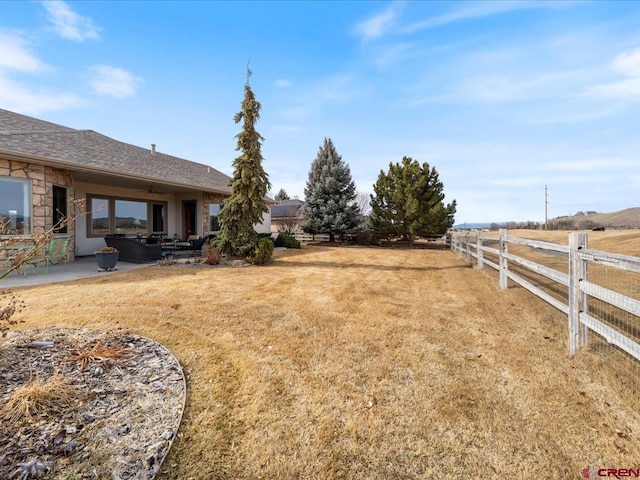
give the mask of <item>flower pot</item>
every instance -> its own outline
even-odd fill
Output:
[[[118,258],[119,252],[115,251],[116,252],[97,252],[95,253],[99,271],[104,271],[115,270]]]

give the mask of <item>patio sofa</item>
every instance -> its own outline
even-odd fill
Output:
[[[153,262],[161,259],[162,255],[162,245],[158,243],[154,244],[147,244],[144,240],[140,240],[133,238],[128,238],[120,236],[113,236],[109,235],[104,238],[107,246],[116,248],[119,252],[119,260],[127,262],[138,263],[142,263]]]

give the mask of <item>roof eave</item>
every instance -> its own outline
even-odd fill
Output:
[[[12,151],[10,150],[0,149],[0,159],[19,161],[26,163],[33,163],[67,169],[67,170],[87,172],[125,178],[134,179],[146,182],[151,182],[170,186],[191,188],[209,193],[230,195],[231,191],[230,188],[225,189],[221,188],[205,188],[200,185],[196,185],[185,183],[173,182],[169,182],[163,179],[141,175],[119,173],[109,169],[104,169],[97,167],[84,167],[72,162],[66,162],[59,159]]]

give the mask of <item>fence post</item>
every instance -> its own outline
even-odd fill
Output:
[[[508,266],[507,259],[505,255],[508,251],[507,233],[507,229],[499,229],[499,265],[500,269],[499,274],[499,289],[504,290],[508,288],[507,278]]]
[[[468,231],[465,236],[465,253],[466,259],[468,263],[471,263],[470,241],[470,235]]]
[[[476,239],[477,265],[478,269],[483,269],[483,253],[482,249],[483,245],[482,237],[480,233],[478,233]]]
[[[580,282],[586,279],[587,270],[586,265],[586,260],[580,259],[578,252],[587,247],[587,234],[583,233],[569,233],[569,311],[568,320],[569,342],[569,351],[570,355],[574,355],[579,348],[585,345],[587,337],[586,332],[587,328],[580,323],[580,313],[586,310],[586,295],[580,291]]]

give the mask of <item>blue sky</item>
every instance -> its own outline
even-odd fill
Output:
[[[0,2],[0,107],[79,129],[91,129],[125,142],[145,147],[155,142],[159,151],[207,164],[231,175],[239,126],[233,123],[233,115],[240,109],[248,60],[253,74],[250,85],[263,107],[258,129],[264,138],[263,154],[274,192],[281,188],[303,199],[309,169],[325,136],[330,138],[350,168],[358,190],[369,193],[381,169],[408,156],[436,167],[445,186],[446,201],[458,200],[457,222],[544,220],[544,186],[549,185],[549,218],[590,210],[609,212],[640,205],[640,1],[514,2],[503,0],[484,2],[448,2],[318,1],[310,2],[134,1],[8,1]]]

